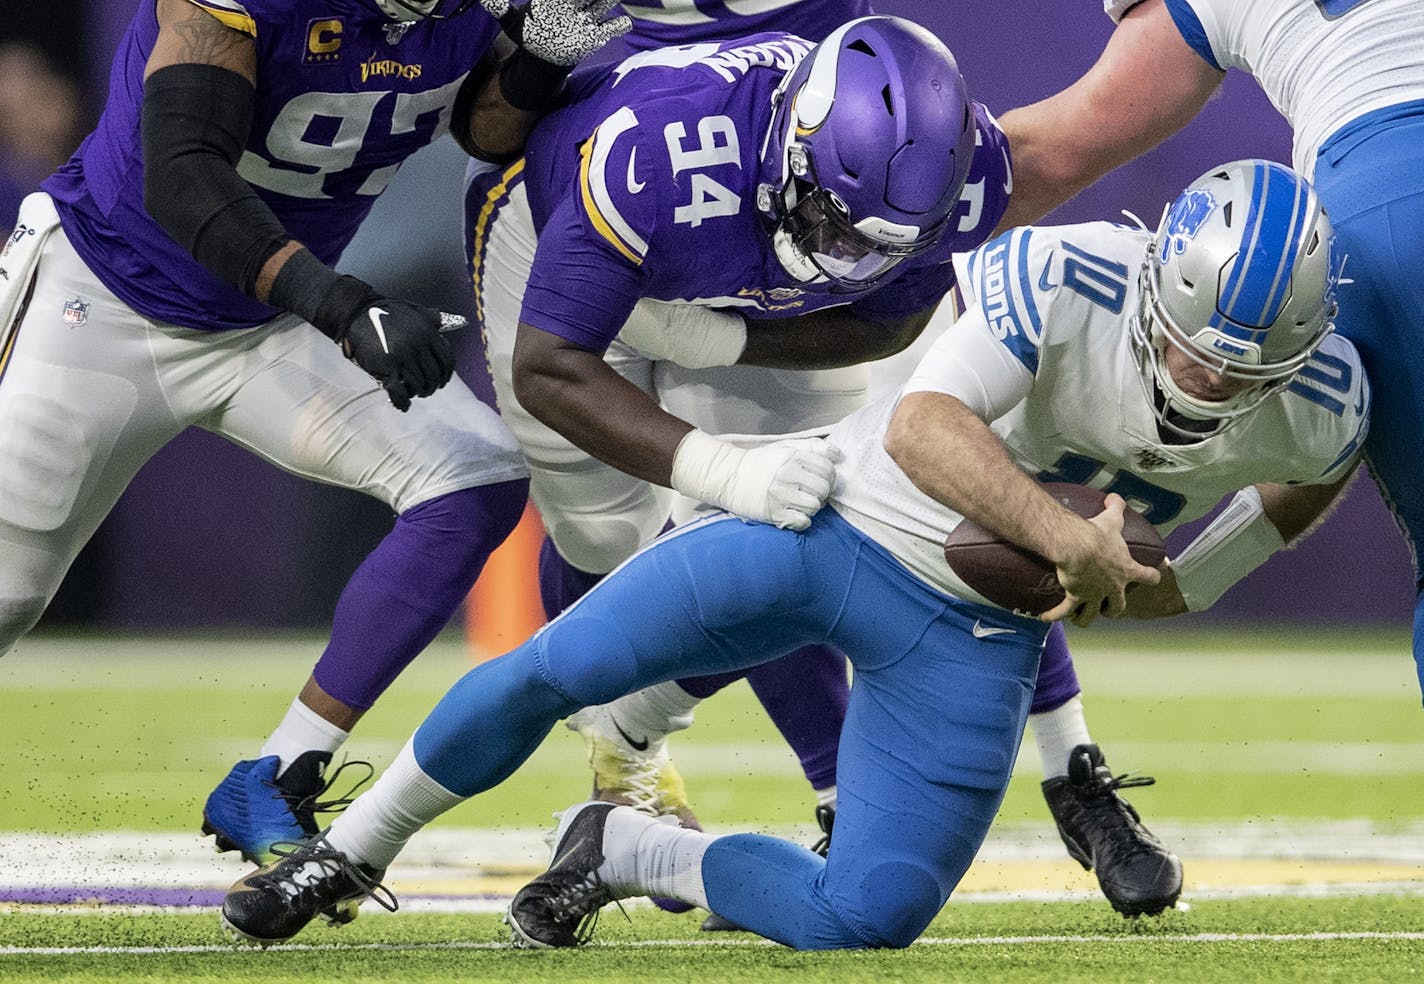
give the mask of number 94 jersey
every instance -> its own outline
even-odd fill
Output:
[[[767,179],[761,159],[773,112],[772,94],[784,77],[813,46],[806,40],[777,31],[725,42],[657,49],[592,72],[575,73],[573,103],[542,121],[528,142],[523,173],[506,179],[523,181],[539,241],[520,320],[599,352],[614,338],[639,297],[737,310],[751,318],[789,317],[834,305],[857,304],[857,311],[890,319],[920,311],[936,302],[953,283],[949,253],[981,244],[1007,206],[1008,158],[1002,132],[977,103],[980,142],[951,232],[928,254],[900,264],[886,279],[858,290],[797,281],[780,265],[757,201],[758,186]]]
[[[369,0],[188,0],[226,26],[253,38],[257,61],[252,130],[237,170],[274,212],[288,232],[327,264],[336,260],[404,159],[448,130],[454,98],[461,82],[498,34],[498,23],[478,8],[448,21],[396,25]],[[199,264],[151,219],[145,209],[140,124],[144,69],[159,31],[151,2],[134,17],[115,58],[108,102],[96,129],[43,188],[55,199],[67,237],[90,269],[125,303],[147,317],[197,329],[248,328],[272,318],[274,311],[224,283]]]

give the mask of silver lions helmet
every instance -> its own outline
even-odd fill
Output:
[[[1148,395],[1162,426],[1180,435],[1201,439],[1246,414],[1297,375],[1333,328],[1340,263],[1330,222],[1310,184],[1288,167],[1266,160],[1242,160],[1216,167],[1196,180],[1168,206],[1149,248],[1140,276],[1140,307],[1131,325],[1131,339]],[[1195,362],[1228,379],[1251,384],[1224,400],[1205,400],[1182,391],[1163,362],[1168,345],[1175,347]],[[1173,412],[1192,421],[1216,424],[1198,429],[1172,423]]]

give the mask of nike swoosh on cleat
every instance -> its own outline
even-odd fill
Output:
[[[368,314],[378,338],[384,352],[389,355],[390,351],[387,342],[382,320],[389,312],[383,309],[373,307],[369,309]]]
[[[640,740],[636,740],[623,729],[616,719],[609,716],[616,730],[628,744],[631,747],[637,751],[642,752],[647,750],[649,746],[649,742],[646,736]]]
[[[1003,634],[1013,634],[1016,630],[1009,628],[985,626],[977,619],[971,630],[973,636],[977,639],[982,639]]]

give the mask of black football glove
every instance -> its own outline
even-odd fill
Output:
[[[381,383],[393,405],[403,412],[409,409],[412,398],[429,396],[450,381],[455,367],[454,348],[442,330],[442,314],[432,309],[402,300],[377,298],[355,314],[340,342],[346,356]]]
[[[429,396],[450,381],[455,368],[455,351],[445,332],[464,326],[464,319],[417,304],[381,296],[363,282],[351,277],[341,277],[338,286],[329,292],[313,324],[340,344],[345,355],[381,384],[392,404],[403,412],[409,409],[413,398]]]

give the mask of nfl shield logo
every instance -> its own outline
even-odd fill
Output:
[[[63,319],[66,324],[72,327],[80,327],[87,323],[87,317],[90,304],[77,298],[66,301],[63,311]]]

